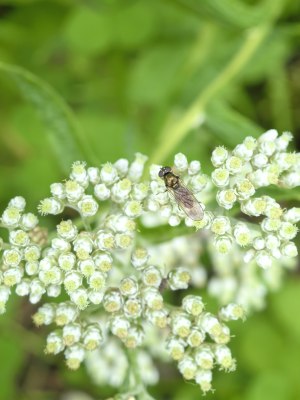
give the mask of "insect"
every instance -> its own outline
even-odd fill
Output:
[[[171,167],[166,166],[161,168],[158,174],[160,178],[162,178],[168,191],[173,195],[177,203],[182,210],[186,213],[188,217],[196,221],[202,220],[204,214],[203,209],[191,191],[184,186],[181,182],[178,176],[174,174]]]

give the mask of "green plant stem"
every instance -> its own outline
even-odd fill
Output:
[[[167,157],[187,135],[193,127],[203,123],[205,118],[205,109],[210,100],[233,80],[247,63],[270,31],[270,25],[264,25],[251,29],[247,34],[246,38],[238,51],[215,79],[201,92],[195,100],[180,118],[163,129],[157,149],[150,158],[149,163],[162,163]]]
[[[122,393],[115,396],[115,400],[126,400],[133,397],[139,400],[155,400],[147,391],[145,386],[142,380],[138,364],[137,363],[137,349],[126,349],[126,353],[127,355],[129,368],[124,383],[122,387]]]

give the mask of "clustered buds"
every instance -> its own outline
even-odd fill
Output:
[[[193,195],[204,211],[203,218],[197,221],[190,219],[159,176],[160,165],[150,165],[149,178],[145,169],[146,157],[138,152],[133,162],[123,159],[97,167],[87,167],[85,162],[74,162],[68,180],[50,185],[51,196],[40,202],[38,209],[41,215],[58,215],[70,207],[78,213],[78,218],[62,220],[49,236],[34,214],[25,212],[25,200],[19,196],[12,199],[1,215],[1,227],[8,230],[7,239],[0,239],[0,314],[4,313],[10,296],[14,292],[19,296],[28,296],[30,303],[37,304],[47,295],[48,301],[41,304],[33,317],[34,324],[54,327],[47,336],[45,351],[50,354],[64,353],[68,368],[75,370],[84,361],[95,382],[119,387],[124,382],[130,361],[125,350],[136,353],[135,368],[139,367],[142,381],[146,384],[155,384],[158,378],[158,373],[150,356],[146,351],[164,357],[163,342],[168,355],[175,360],[184,379],[196,381],[204,393],[212,389],[212,371],[214,367],[233,372],[236,364],[229,347],[230,337],[228,322],[245,318],[245,311],[262,308],[268,291],[279,288],[284,267],[292,268],[298,252],[294,240],[298,231],[297,225],[300,220],[300,208],[285,208],[272,197],[263,193],[262,189],[270,185],[288,189],[300,185],[300,155],[286,150],[292,137],[289,133],[278,134],[274,129],[257,138],[248,137],[231,151],[219,146],[213,151],[211,159],[214,168],[210,176],[204,174],[199,160],[189,161],[183,153],[175,154],[173,172]],[[209,294],[217,298],[221,306],[218,315],[210,313],[200,296],[186,293],[179,307],[172,304],[172,291],[187,291],[191,285],[196,290],[206,286]],[[173,239],[160,238],[160,226],[167,224],[174,228]],[[200,262],[203,251],[211,259],[212,273],[208,276],[206,266]],[[185,227],[176,228],[184,220]]]

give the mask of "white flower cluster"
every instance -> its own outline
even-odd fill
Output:
[[[297,257],[297,247],[292,241],[295,237],[298,230],[295,224],[300,221],[300,208],[282,209],[279,203],[268,195],[254,197],[256,190],[262,187],[271,185],[284,186],[290,188],[300,186],[300,154],[285,152],[292,137],[290,133],[285,133],[278,137],[277,130],[270,130],[256,139],[248,137],[230,153],[223,147],[216,148],[212,155],[212,162],[215,168],[212,174],[212,182],[219,188],[216,198],[219,206],[229,210],[238,202],[242,212],[248,216],[263,218],[256,227],[242,222],[235,223],[226,216],[216,216],[211,223],[211,230],[215,235],[215,247],[221,254],[227,254],[234,243],[249,249],[245,256],[245,262],[255,259],[257,265],[263,268],[270,268],[274,259],[285,257]]]
[[[236,320],[244,317],[243,310],[240,306],[232,303],[220,310],[219,318],[208,312],[204,312],[204,304],[200,296],[188,295],[183,298],[181,311],[177,310],[171,314],[171,332],[168,339],[167,345],[167,349],[172,358],[177,361],[179,370],[186,380],[195,380],[204,393],[212,389],[212,370],[215,364],[226,371],[234,371],[236,363],[227,344],[230,340],[230,331],[228,327],[223,321]]]
[[[12,199],[2,214],[1,219],[1,225],[9,231],[8,243],[4,243],[1,239],[0,247],[3,251],[1,259],[0,278],[0,314],[4,313],[6,308],[6,304],[9,298],[11,292],[11,288],[15,287],[16,293],[20,296],[29,295],[31,300],[35,299],[35,294],[38,286],[36,280],[29,279],[30,271],[38,268],[38,263],[41,253],[40,246],[36,243],[36,239],[39,239],[39,234],[37,229],[38,219],[33,213],[24,213],[26,203],[23,197],[18,196]]]
[[[204,211],[202,220],[195,221],[188,217],[159,174],[161,166],[150,165],[150,183],[144,170],[147,158],[138,152],[132,163],[125,159],[95,167],[87,167],[84,162],[74,162],[68,180],[50,185],[51,197],[42,200],[38,208],[42,215],[63,213],[66,207],[76,210],[78,218],[61,220],[55,232],[48,233],[40,227],[36,215],[24,212],[25,200],[21,197],[13,198],[1,216],[1,226],[8,231],[7,239],[0,241],[0,313],[4,313],[12,288],[20,296],[28,296],[32,305],[40,302],[45,295],[49,302],[43,303],[32,317],[36,325],[56,325],[47,337],[46,352],[53,354],[64,353],[69,368],[77,369],[84,360],[95,382],[119,386],[127,379],[128,353],[136,352],[135,368],[141,369],[140,380],[147,384],[156,383],[157,372],[147,352],[162,355],[158,348],[162,341],[156,338],[167,336],[166,348],[170,356],[178,362],[178,368],[186,380],[195,380],[205,393],[212,388],[212,370],[216,365],[227,371],[235,370],[235,362],[228,346],[230,332],[225,322],[244,317],[243,311],[263,307],[267,291],[279,288],[284,267],[290,268],[297,253],[297,248],[293,241],[298,231],[296,224],[300,221],[300,208],[285,209],[273,198],[263,193],[261,188],[269,185],[290,188],[300,185],[299,154],[286,152],[292,135],[285,133],[280,136],[272,129],[257,139],[248,137],[231,152],[222,147],[216,148],[211,156],[214,169],[210,177],[203,173],[199,161],[188,162],[186,156],[180,153],[175,156],[173,173],[191,195],[190,199],[213,211]],[[171,291],[186,290],[192,285],[196,288],[207,286],[210,295],[217,297],[223,307],[217,317],[206,310],[201,297],[186,294],[180,307],[168,303],[163,297],[176,301]],[[209,256],[213,273],[209,275],[203,261]],[[241,211],[251,222],[234,219]],[[160,229],[167,223],[175,229]]]

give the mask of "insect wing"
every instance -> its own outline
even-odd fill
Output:
[[[176,201],[180,207],[187,215],[190,218],[197,221],[203,219],[204,212],[200,204],[191,191],[181,184],[179,187],[175,189],[171,189],[174,197]]]

